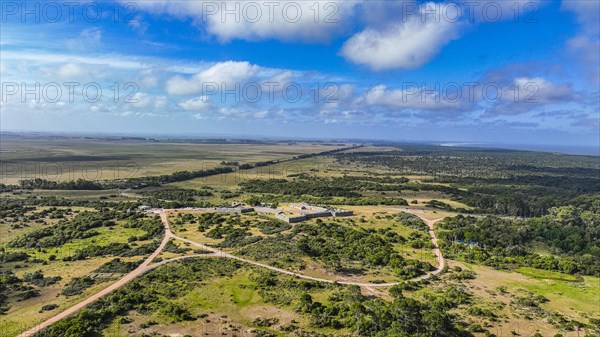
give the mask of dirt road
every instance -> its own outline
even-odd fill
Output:
[[[29,337],[59,321],[67,317],[76,313],[97,300],[109,294],[115,290],[125,285],[137,277],[147,272],[165,264],[189,258],[200,257],[219,257],[228,258],[284,274],[291,275],[296,277],[313,281],[329,283],[335,283],[347,285],[354,285],[371,288],[382,287],[390,287],[405,282],[405,281],[391,283],[369,283],[346,281],[340,281],[313,277],[293,272],[239,257],[199,243],[177,236],[172,233],[168,220],[168,210],[155,210],[154,213],[159,214],[165,230],[164,238],[158,248],[139,266],[134,270],[108,287],[93,295],[81,302],[39,324],[33,328],[22,333],[16,337]],[[171,238],[181,240],[197,247],[211,252],[211,254],[194,255],[177,257],[152,264],[151,263],[160,253]],[[429,227],[429,234],[435,247],[434,251],[438,261],[438,268],[434,271],[413,279],[410,281],[418,281],[428,279],[434,275],[439,274],[443,269],[445,265],[445,261],[437,243],[438,241],[434,231],[434,224],[442,219],[428,220],[411,209],[402,209],[402,211],[408,212],[417,216],[423,220]]]
[[[81,302],[73,306],[45,321],[39,324],[33,328],[24,332],[16,337],[28,337],[73,314],[79,311],[90,304],[116,290],[147,271],[149,266],[152,262],[160,253],[171,237],[171,232],[168,226],[168,222],[164,213],[159,214],[165,227],[165,235],[160,245],[142,264],[119,280],[108,287],[93,295]]]
[[[190,244],[202,249],[212,252],[214,256],[229,258],[284,274],[295,276],[299,278],[320,282],[344,284],[345,285],[355,285],[363,287],[390,287],[405,282],[405,281],[389,283],[370,283],[346,281],[339,281],[314,277],[293,272],[233,255],[219,250],[175,235],[169,229],[170,235],[174,238]],[[414,212],[410,212],[423,220],[429,226],[429,234],[435,247],[434,252],[438,261],[438,267],[436,270],[421,276],[411,279],[411,281],[419,281],[428,279],[435,275],[439,274],[443,269],[445,265],[445,260],[438,246],[437,241],[438,241],[434,231],[434,224],[442,219],[429,220]],[[165,228],[169,228],[168,224],[165,224]],[[164,219],[168,221],[166,217]]]

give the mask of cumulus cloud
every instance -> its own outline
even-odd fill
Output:
[[[567,52],[576,59],[583,68],[586,76],[590,82],[597,85],[600,80],[600,1],[586,1],[571,0],[562,2],[562,9],[574,13],[575,17],[581,28],[577,35],[569,39],[566,44]]]
[[[323,103],[322,112],[335,110],[336,109],[352,109],[356,107],[358,102],[356,95],[356,89],[354,85],[348,84],[340,84],[342,85],[325,86],[319,90],[319,101]]]
[[[443,97],[443,93],[438,90],[430,90],[424,87],[408,86],[403,89],[394,89],[390,90],[384,85],[378,85],[367,91],[363,97],[364,103],[369,106],[378,105],[397,108],[420,110],[454,110],[460,107],[460,101],[453,97]]]
[[[167,102],[166,97],[161,95],[157,96],[142,92],[136,92],[130,97],[124,100],[123,104],[128,107],[131,107],[141,109],[149,109],[156,110],[161,109],[165,107]]]
[[[397,68],[406,69],[411,69],[419,67],[428,62],[438,54],[442,47],[459,37],[462,23],[436,19],[435,15],[425,15],[429,12],[444,11],[446,5],[435,4],[430,2],[421,6],[419,14],[408,16],[383,28],[368,28],[352,36],[343,46],[341,50],[341,55],[351,62],[367,66],[375,70],[381,70]]]
[[[183,101],[178,104],[181,108],[187,111],[203,111],[207,109],[210,105],[208,101],[208,98],[204,96],[200,96],[200,97],[193,98]]]
[[[599,34],[600,26],[600,2],[593,0],[563,0],[562,5],[563,10],[569,11],[574,13],[579,24],[583,26],[586,33],[591,34]]]
[[[254,114],[255,119],[256,118],[259,119],[263,119],[269,116],[269,112],[267,111],[259,111]]]
[[[531,77],[521,77],[515,79],[519,92],[518,100],[527,100],[531,102],[538,102],[543,104],[548,103],[569,101],[574,99],[576,95],[571,84],[556,84],[540,77],[529,78]],[[506,99],[513,99],[508,97],[503,97]]]
[[[339,0],[317,1],[268,1],[263,0],[251,1],[183,1],[161,0],[163,1],[142,1],[139,5],[141,9],[155,13],[165,13],[179,17],[186,18],[190,17],[209,34],[217,37],[220,41],[225,42],[236,39],[252,40],[275,39],[286,41],[326,41],[346,30],[351,23],[350,17],[354,14],[356,5],[361,1],[343,1]]]
[[[156,87],[158,83],[158,78],[150,71],[146,71],[145,69],[140,75],[140,85],[151,88]]]
[[[488,97],[484,95],[483,100],[492,103],[483,116],[488,118],[500,115],[516,115],[525,113],[536,110],[542,107],[552,104],[558,105],[571,103],[581,98],[581,94],[575,91],[571,83],[554,83],[542,77],[519,77],[514,79],[513,83],[502,87],[499,97],[495,93]]]
[[[82,76],[84,73],[84,71],[80,65],[72,63],[68,63],[61,66],[57,69],[57,75],[61,78],[66,78],[70,79]]]
[[[185,78],[178,75],[168,80],[166,85],[166,89],[169,94],[182,95],[198,93],[202,91],[209,84],[216,84],[219,88],[224,83],[229,88],[236,83],[244,82],[250,79],[259,71],[260,67],[256,65],[253,65],[248,62],[241,62],[228,61],[218,63],[196,74],[190,78]]]

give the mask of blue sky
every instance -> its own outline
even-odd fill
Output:
[[[2,130],[191,134],[217,134],[322,138],[345,137],[419,141],[492,142],[598,146],[599,138],[600,34],[599,1],[501,1],[485,0],[461,2],[367,1],[156,1],[76,2],[3,1],[1,10],[0,63],[2,94],[0,120]]]

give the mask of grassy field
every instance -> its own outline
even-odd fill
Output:
[[[192,315],[200,317],[198,320],[174,322],[170,317],[158,312],[145,315],[134,313],[129,315],[130,321],[123,323],[116,322],[104,331],[105,336],[154,334],[172,336],[250,336],[252,331],[257,329],[267,331],[279,336],[287,336],[279,330],[279,327],[293,323],[301,328],[323,332],[327,330],[310,328],[308,320],[293,310],[293,305],[276,305],[265,301],[260,294],[252,277],[255,272],[255,268],[247,266],[242,266],[232,274],[209,278],[199,286],[185,290],[183,295],[175,299],[164,299],[189,309]],[[263,318],[277,319],[277,323],[269,327],[258,327],[254,321],[258,318]],[[317,298],[327,299],[333,292],[328,289],[315,289],[310,292]],[[164,267],[160,268],[153,273],[161,273]],[[278,279],[285,280],[286,276],[282,276]]]
[[[521,267],[515,270],[515,271],[529,277],[540,279],[561,281],[570,282],[580,282],[584,280],[579,277],[562,273],[544,270],[537,269],[528,267]]]
[[[45,266],[33,265],[25,265],[21,268],[15,269],[17,276],[21,277],[26,273],[30,273],[41,269],[46,277],[57,276],[61,276],[62,280],[56,284],[46,287],[40,288],[40,296],[22,301],[18,301],[9,295],[9,309],[5,315],[0,315],[0,337],[14,337],[19,333],[26,330],[68,308],[80,302],[91,295],[107,287],[118,279],[118,275],[108,281],[98,283],[88,288],[81,294],[73,296],[67,297],[59,295],[69,281],[76,277],[82,277],[86,276],[103,264],[113,259],[113,257],[102,257],[70,262],[56,261]],[[40,312],[42,306],[55,303],[59,307],[53,310]],[[139,259],[140,257],[134,258],[123,258],[122,261],[134,261]],[[4,266],[10,268],[13,264]]]
[[[201,144],[145,141],[137,140],[117,140],[79,139],[75,140],[63,139],[2,139],[2,148],[15,151],[13,152],[3,152],[0,162],[2,166],[0,183],[13,184],[23,179],[40,178],[57,181],[64,181],[77,179],[100,180],[127,178],[167,174],[177,171],[210,169],[217,166],[223,161],[235,161],[241,163],[286,159],[301,154],[315,153],[343,147],[338,145],[324,145],[308,143],[228,144]]]
[[[52,254],[58,259],[73,255],[79,249],[93,245],[105,246],[114,243],[127,243],[129,237],[141,235],[145,232],[136,228],[126,228],[122,226],[116,226],[111,228],[107,227],[96,228],[98,235],[89,238],[72,240],[59,247],[55,247],[42,249],[32,248],[12,248],[4,245],[0,245],[6,252],[25,252],[35,259],[47,260]],[[17,231],[12,233],[12,237],[26,233]],[[145,241],[136,241],[138,245],[149,243],[150,239]]]
[[[23,218],[17,222],[23,226],[15,229],[12,222],[3,222],[0,227],[4,234],[0,242],[0,251],[7,253],[21,252],[29,254],[29,261],[1,262],[0,267],[0,272],[12,271],[17,278],[23,279],[25,275],[39,271],[43,273],[44,278],[50,278],[60,276],[60,280],[53,284],[45,286],[36,286],[32,288],[39,291],[39,296],[28,298],[23,300],[21,292],[9,293],[7,300],[8,309],[4,315],[0,315],[0,333],[1,337],[14,337],[18,332],[28,329],[79,302],[89,296],[105,288],[122,276],[121,274],[107,275],[97,278],[95,283],[78,294],[68,297],[60,294],[73,279],[88,276],[95,270],[107,262],[114,260],[113,256],[88,257],[82,260],[66,261],[62,259],[75,255],[78,250],[95,245],[104,246],[119,243],[129,243],[131,247],[147,244],[152,240],[137,240],[133,242],[128,242],[130,237],[142,235],[146,232],[138,228],[126,228],[123,221],[117,220],[115,225],[110,227],[99,227],[95,229],[96,235],[82,239],[73,239],[58,247],[40,248],[14,248],[7,245],[10,240],[57,223],[61,219],[54,219],[47,216],[37,221],[28,222]],[[70,209],[74,212],[65,214],[65,219],[71,219],[79,212],[92,210],[84,207],[56,207],[56,209]],[[35,207],[37,209],[24,213],[25,218],[49,209],[49,207]],[[143,256],[121,257],[123,262],[131,262],[141,260]],[[51,310],[41,311],[42,307],[50,304],[59,306]],[[22,286],[30,286],[26,282],[22,282]]]
[[[170,184],[181,188],[190,188],[195,189],[208,186],[217,189],[229,189],[236,190],[240,182],[253,179],[284,179],[291,175],[304,173],[315,176],[324,177],[341,176],[343,172],[338,164],[330,157],[313,157],[311,158],[300,159],[282,163],[279,163],[263,167],[259,167],[246,170],[205,177],[183,182]]]
[[[571,276],[523,267],[515,272],[498,271],[492,268],[453,261],[449,261],[450,267],[458,266],[476,272],[476,278],[466,282],[466,288],[476,296],[474,303],[481,307],[496,308],[494,311],[500,319],[494,322],[487,321],[491,326],[490,331],[498,336],[509,336],[513,330],[523,336],[532,336],[538,330],[544,336],[554,336],[557,332],[569,337],[579,336],[576,331],[566,331],[551,324],[551,317],[556,313],[577,321],[587,323],[590,318],[600,318],[600,278],[590,277],[583,277],[577,282],[569,282],[560,280],[556,278],[567,278]],[[540,311],[536,314],[537,308],[516,306],[514,302],[520,298],[531,298],[535,296],[543,296],[548,301],[539,305]],[[473,317],[472,321],[480,323],[486,322]],[[470,316],[463,310],[462,315]],[[498,303],[502,308],[498,310]]]

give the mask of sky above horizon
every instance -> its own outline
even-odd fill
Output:
[[[2,1],[0,12],[0,77],[1,81],[0,130],[15,130],[183,134],[196,133],[268,136],[272,137],[363,138],[414,141],[438,141],[599,146],[600,137],[600,0],[529,1],[490,0],[430,2],[412,1],[156,1]]]

